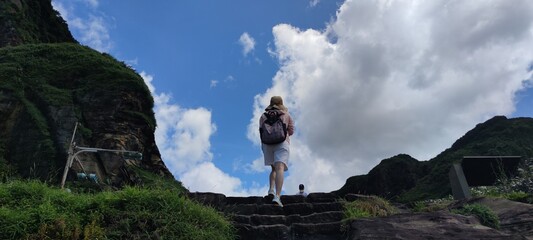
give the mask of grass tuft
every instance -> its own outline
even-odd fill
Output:
[[[345,203],[345,220],[360,218],[369,217],[379,217],[392,215],[396,213],[395,208],[386,200],[382,198],[375,196],[369,196],[371,197],[358,199],[352,202]]]

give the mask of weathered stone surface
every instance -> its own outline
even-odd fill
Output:
[[[475,198],[464,202],[465,203],[477,203],[482,204],[490,208],[498,217],[500,221],[500,225],[501,231],[505,232],[509,234],[519,234],[533,239],[533,205],[497,198]]]
[[[234,204],[260,204],[265,202],[265,199],[262,197],[253,196],[249,197],[227,197],[226,200],[227,204],[231,205]]]
[[[338,222],[331,222],[312,224],[300,223],[296,223],[292,225],[292,229],[294,238],[292,239],[321,240],[346,239],[342,230],[342,224],[339,220]]]
[[[300,215],[308,215],[314,212],[314,208],[313,204],[309,203],[295,203],[291,204],[285,204],[283,208],[284,210],[285,215],[299,214]]]
[[[270,215],[285,215],[284,208],[279,206],[275,204],[264,204],[262,205],[258,205],[257,213],[259,214]]]
[[[452,239],[456,240],[491,239],[505,240],[506,239],[527,239],[521,236],[504,233],[488,227],[482,226],[476,218],[453,214],[445,211],[439,211],[441,212],[400,214],[387,217],[362,219],[354,220],[350,223],[350,230],[349,239],[355,240],[364,239],[373,239],[377,240],[388,239],[403,239],[408,240],[427,239],[444,240]]]
[[[349,193],[344,196],[344,199],[347,201],[352,202],[356,200],[363,199],[365,199],[373,197],[374,196],[359,194]]]
[[[277,225],[255,226],[248,225],[244,224],[235,224],[238,234],[240,239],[269,240],[274,240],[272,239],[281,240],[291,240],[290,232],[290,228],[287,226],[281,224]]]
[[[228,205],[224,207],[220,207],[222,208],[224,212],[233,214],[250,215],[258,213],[258,205],[254,204],[242,204],[240,205]],[[277,214],[280,215],[282,214]]]
[[[230,219],[235,223],[247,225],[252,225],[251,220],[251,215],[244,215],[234,214],[232,215],[231,215]]]
[[[333,193],[327,193],[319,192],[317,193],[309,193],[306,199],[307,202],[331,202],[339,200],[339,196]]]
[[[251,224],[258,226],[261,225],[274,225],[281,224],[288,225],[286,216],[282,215],[261,215],[255,214],[250,216]]]
[[[198,202],[204,205],[211,206],[215,208],[219,209],[226,204],[226,196],[222,194],[215,193],[197,192],[191,192],[188,194],[189,198],[193,199]]]
[[[314,212],[319,212],[338,211],[343,211],[344,209],[344,207],[342,203],[340,202],[325,202],[323,203],[314,203],[313,206]]]
[[[344,216],[344,213],[340,211],[332,211],[328,212],[324,212],[309,214],[311,215],[302,216],[300,222],[303,223],[316,223],[333,222],[337,222],[342,220]]]
[[[299,195],[282,195],[280,199],[281,199],[282,203],[285,204],[299,203],[304,202],[306,201],[306,197]]]

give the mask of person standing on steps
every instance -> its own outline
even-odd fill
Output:
[[[265,166],[271,166],[271,171],[269,177],[269,183],[270,185],[268,195],[273,195],[272,201],[282,207],[284,207],[280,199],[284,178],[284,172],[288,170],[288,163],[290,152],[290,137],[294,132],[294,123],[287,109],[283,104],[283,99],[279,96],[273,96],[270,101],[270,105],[266,108],[259,121],[259,129],[262,145],[262,149],[264,156],[264,160]]]

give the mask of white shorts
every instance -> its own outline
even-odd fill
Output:
[[[288,171],[288,163],[290,152],[290,145],[286,140],[282,143],[274,145],[270,145],[262,144],[262,149],[264,156],[264,160],[265,166],[270,166],[274,165],[275,162],[280,162],[284,163],[284,171]]]

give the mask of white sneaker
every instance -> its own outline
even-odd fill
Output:
[[[268,195],[275,195],[275,193],[273,189],[271,189],[268,191]]]
[[[272,202],[278,203],[277,204],[281,207],[283,207],[283,205],[280,199],[276,194],[272,200]]]

